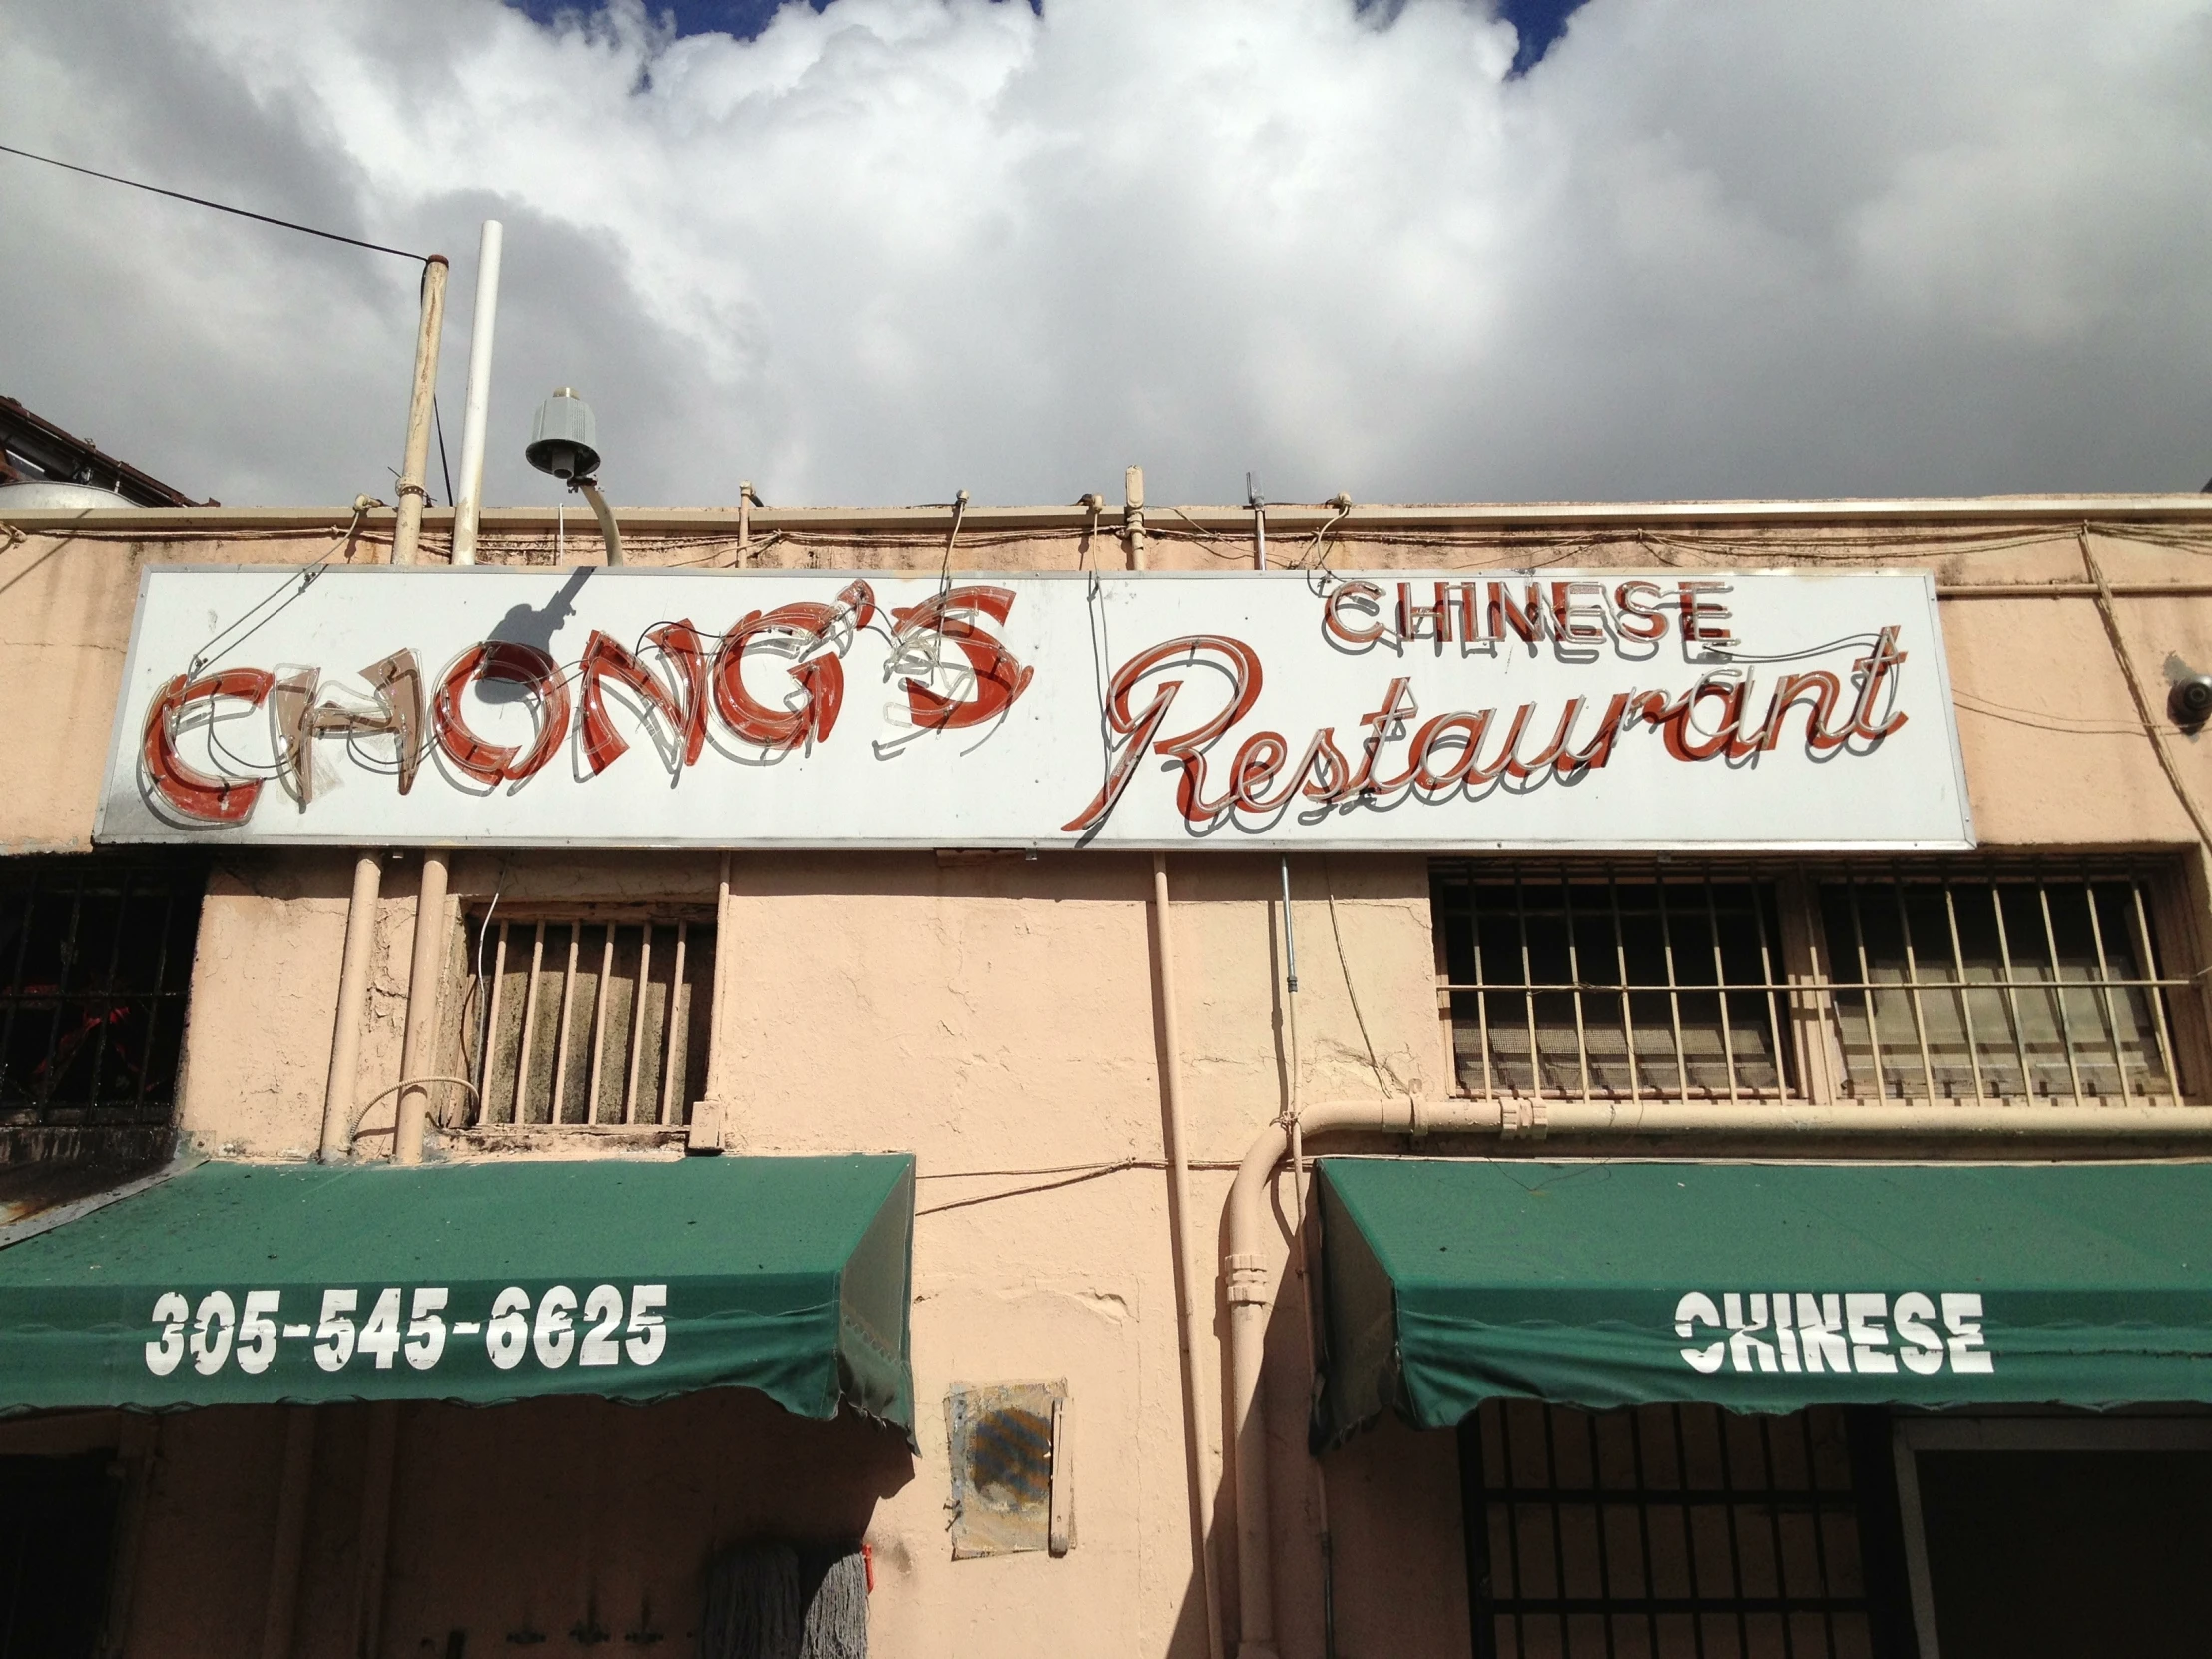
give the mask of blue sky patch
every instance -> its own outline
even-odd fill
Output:
[[[720,33],[747,40],[759,36],[786,0],[675,0],[671,3],[651,5],[655,13],[673,16],[679,36]],[[1511,74],[1524,74],[1537,63],[1566,28],[1568,19],[1584,0],[1499,0],[1498,13],[1515,26],[1520,38]],[[561,12],[593,9],[577,0],[507,0],[540,24],[551,23]],[[806,0],[819,14],[834,0]],[[1363,11],[1391,0],[1356,0]],[[1028,0],[1034,9],[1042,10],[1043,0]]]

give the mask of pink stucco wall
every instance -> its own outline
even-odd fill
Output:
[[[715,1395],[644,1410],[570,1401],[479,1411],[405,1408],[382,1652],[441,1653],[453,1629],[485,1653],[532,1629],[566,1652],[572,1626],[659,1632],[684,1653],[708,1551],[752,1531],[864,1533],[876,1554],[875,1651],[889,1655],[1202,1655],[1162,1136],[1161,1062],[1148,858],[1094,852],[948,861],[925,853],[734,855],[708,1096],[722,1104],[733,1153],[907,1149],[921,1160],[913,1316],[920,1455],[858,1424],[801,1424],[748,1395]],[[1977,830],[1990,846],[2163,848],[2194,871],[2187,948],[2208,961],[2203,852],[2139,726],[2092,601],[2065,597],[1947,599],[1942,614]],[[0,801],[0,847],[55,851],[86,847],[139,566],[154,560],[297,563],[326,551],[334,532],[206,516],[139,531],[20,529],[0,557],[0,765],[17,784]],[[307,1157],[318,1137],[350,868],[346,853],[226,854],[212,876],[196,967],[181,1126],[211,1153],[254,1160]],[[1446,1091],[1423,859],[1351,854],[1296,859],[1302,1099]],[[1230,1167],[1285,1104],[1287,1085],[1275,860],[1200,849],[1170,860],[1201,1260],[1213,1264]],[[277,1412],[237,1409],[165,1420],[145,1490],[130,1651],[227,1654],[259,1641],[283,1428]],[[1452,1440],[1388,1424],[1325,1459],[1341,1654],[1465,1653],[1467,1621]],[[1876,538],[1846,513],[1709,528],[1558,530],[1553,557],[1584,565],[1778,565],[1800,558],[1933,567],[1945,585],[2080,582],[2075,517],[2028,509],[1974,527],[1900,514]],[[1071,1388],[1079,1546],[1070,1554],[952,1562],[945,1534],[947,1384],[1051,1377]],[[1304,1449],[1305,1336],[1290,1297],[1272,1319],[1267,1386],[1282,1651],[1320,1655],[1319,1487]],[[457,901],[713,900],[721,861],[695,854],[508,855],[464,848],[453,868]],[[362,1454],[359,1413],[333,1408],[320,1429],[297,1652],[337,1654],[349,1627]],[[1548,521],[1537,511],[1352,538],[1331,556],[1338,569],[1521,564]],[[386,869],[359,1083],[364,1097],[396,1080],[414,910],[414,859]],[[2119,602],[2137,670],[2156,688],[2167,652],[2212,667],[2212,604],[2197,594]],[[819,526],[770,545],[753,562],[935,567],[936,549],[907,534]],[[2100,533],[2097,554],[2120,585],[2203,583],[2204,561],[2160,534]],[[1046,527],[967,556],[992,568],[1060,568],[1127,549]],[[604,1156],[623,1150],[602,1138],[452,1138],[449,1156]],[[697,534],[671,516],[633,531],[633,561],[687,559]],[[1203,1351],[1207,1476],[1221,1480],[1221,1349]],[[1154,509],[1153,563],[1218,566],[1220,542],[1166,534]],[[492,557],[527,557],[550,529],[519,513],[495,519]],[[2212,739],[2173,740],[2199,798],[2212,801]],[[1225,1522],[1212,1541],[1234,1631],[1234,1541]],[[389,1099],[363,1125],[363,1155],[389,1151]],[[1281,1270],[1294,1195],[1279,1182],[1273,1247]],[[1111,1166],[1067,1183],[1065,1166]]]

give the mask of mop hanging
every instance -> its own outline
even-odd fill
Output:
[[[741,1546],[725,1553],[710,1565],[700,1636],[700,1659],[801,1659],[804,1628],[798,1555],[788,1544],[767,1543]]]

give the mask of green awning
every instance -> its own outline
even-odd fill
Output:
[[[914,1160],[905,1156],[499,1162],[407,1168],[205,1164],[0,1252],[0,1412],[62,1407],[160,1408],[251,1402],[423,1398],[485,1404],[563,1392],[644,1402],[721,1385],[758,1389],[801,1416],[829,1419],[845,1406],[912,1431],[908,1327]]]
[[[1812,1403],[2114,1405],[2141,1402],[2212,1402],[2212,1166],[2197,1164],[1947,1166],[1583,1163],[1330,1158],[1319,1163],[1327,1355],[1315,1425],[1316,1443],[1335,1443],[1389,1407],[1422,1428],[1454,1424],[1488,1397],[1521,1397],[1594,1408],[1702,1400],[1745,1412],[1787,1412]]]

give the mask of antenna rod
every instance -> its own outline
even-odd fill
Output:
[[[474,564],[482,484],[503,232],[501,221],[485,220],[482,226],[470,354],[460,482],[454,522],[452,562],[457,565]]]

